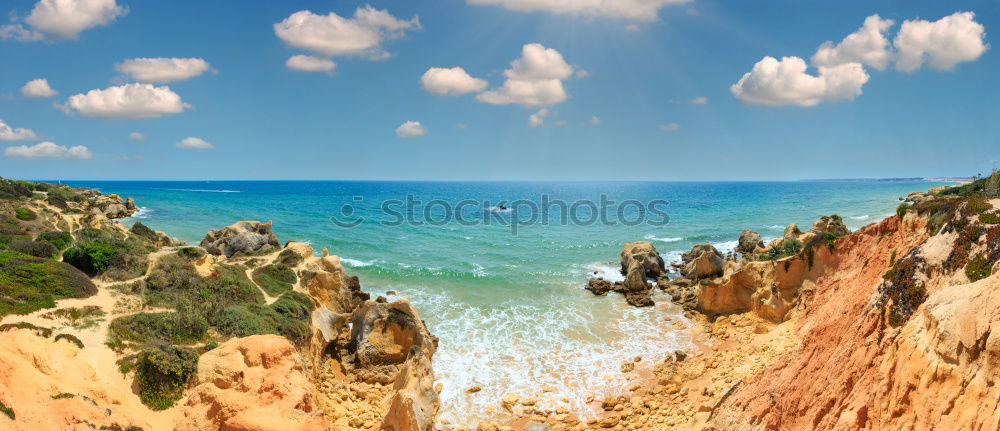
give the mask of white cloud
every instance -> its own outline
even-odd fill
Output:
[[[675,122],[671,122],[671,123],[659,125],[661,130],[670,131],[672,132],[681,130],[681,125]]]
[[[429,68],[421,78],[421,82],[422,86],[426,91],[438,94],[444,94],[459,95],[474,92],[479,92],[485,89],[488,84],[485,80],[472,77],[461,67],[448,68]]]
[[[590,124],[592,125],[596,125],[600,124],[601,121],[599,117],[595,116],[592,116],[590,120]]]
[[[34,131],[24,128],[14,128],[5,123],[3,120],[0,120],[0,140],[13,141],[32,141],[41,139]]]
[[[31,159],[46,158],[71,159],[91,159],[93,156],[86,146],[81,145],[70,147],[63,146],[50,142],[45,141],[31,146],[25,145],[7,147],[4,152],[5,156],[11,157]]]
[[[146,139],[145,135],[139,132],[132,132],[126,137],[131,140],[138,141],[142,141]]]
[[[528,123],[529,127],[537,127],[543,125],[545,119],[549,114],[549,110],[546,108],[542,108],[537,112],[530,115]]]
[[[327,15],[319,15],[307,10],[296,12],[274,26],[275,34],[288,45],[312,51],[317,54],[328,57],[348,55],[355,55],[373,59],[387,58],[389,55],[381,46],[384,41],[403,37],[407,31],[421,29],[419,18],[415,16],[407,21],[397,19],[386,10],[378,10],[370,6],[357,8],[352,18],[344,18],[332,12]]]
[[[769,56],[756,63],[751,71],[747,73],[735,84],[729,90],[740,100],[748,104],[776,106],[785,105],[814,106],[822,102],[828,102],[853,99],[862,93],[861,88],[870,79],[860,63],[850,63],[829,67],[818,67],[819,73],[816,77],[807,73],[807,66],[804,60],[798,57],[784,57],[780,61]]]
[[[336,66],[335,62],[326,58],[306,55],[295,55],[286,60],[286,67],[290,69],[306,72],[321,72],[331,74]]]
[[[822,44],[812,58],[813,65],[820,67],[829,67],[851,63],[860,63],[871,66],[878,70],[883,70],[887,68],[892,56],[886,34],[895,21],[883,18],[876,14],[866,18],[861,28],[846,37],[839,43],[835,45],[831,40]]]
[[[214,145],[202,139],[195,137],[187,137],[176,144],[176,148],[187,149],[191,149],[204,150],[213,149]]]
[[[501,87],[481,93],[476,97],[480,101],[493,104],[520,104],[526,106],[550,106],[565,101],[568,97],[561,81],[572,76],[575,68],[566,63],[562,55],[554,49],[546,48],[540,44],[532,43],[523,46],[521,58],[514,60],[511,64],[511,69],[505,70],[504,75],[508,78]]]
[[[127,75],[136,81],[159,84],[185,80],[198,76],[212,69],[208,62],[200,58],[136,58],[126,60],[115,66],[118,71]]]
[[[639,21],[657,21],[659,9],[669,5],[687,4],[691,0],[467,0],[469,4],[490,5],[499,5],[511,10],[529,12],[541,11],[562,14],[609,17]]]
[[[922,20],[910,20],[904,21],[893,43],[897,52],[895,65],[898,70],[909,72],[917,70],[926,62],[930,68],[940,70],[952,70],[958,63],[972,61],[977,59],[990,47],[984,42],[985,32],[984,26],[974,20],[975,14],[971,12],[958,12],[934,22]]]
[[[180,96],[172,91],[167,86],[157,87],[150,84],[139,84],[133,83],[101,89],[95,89],[83,94],[72,95],[64,106],[67,111],[74,110],[87,117],[129,119],[142,119],[159,117],[164,115],[180,113],[191,106],[182,101]]]
[[[396,129],[396,133],[398,137],[403,138],[410,138],[419,137],[425,135],[427,132],[426,128],[419,122],[415,121],[407,121]]]
[[[699,105],[704,105],[708,104],[708,98],[704,96],[699,96],[701,97],[696,97],[690,100],[691,105],[692,104]]]
[[[14,22],[0,27],[0,38],[27,41],[75,39],[79,33],[89,28],[108,25],[118,17],[123,15],[127,12],[126,8],[118,5],[115,0],[39,0],[24,21],[30,28],[26,28],[22,23]]]
[[[49,85],[46,79],[40,78],[39,79],[35,79],[28,82],[21,88],[21,92],[25,97],[38,98],[46,98],[58,95],[58,92],[52,89]]]

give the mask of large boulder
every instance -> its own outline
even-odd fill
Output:
[[[620,255],[621,273],[627,276],[629,272],[631,263],[634,262],[650,277],[657,277],[666,273],[664,262],[662,258],[653,245],[647,241],[639,241],[625,244]]]
[[[693,247],[691,251],[682,255],[683,264],[681,267],[681,272],[684,277],[693,280],[698,280],[722,275],[725,269],[725,258],[715,247],[709,244],[698,244]]]
[[[589,279],[586,287],[584,288],[591,292],[595,295],[604,295],[613,290],[613,284],[610,282],[601,278],[593,278]]]
[[[227,227],[208,232],[200,244],[208,253],[216,255],[223,255],[230,257],[237,253],[256,254],[272,252],[280,248],[277,237],[271,230],[271,222],[264,224],[257,221],[241,221]]]
[[[88,201],[87,206],[87,212],[91,214],[102,215],[110,219],[124,218],[132,215],[138,210],[132,197],[124,200],[117,194],[111,194],[96,197]]]
[[[821,235],[828,233],[832,234],[835,237],[840,237],[849,234],[850,232],[839,215],[834,214],[830,216],[823,216],[813,223],[813,224],[809,231]]]
[[[740,235],[736,249],[737,252],[747,254],[755,253],[759,249],[763,249],[764,245],[760,234],[749,229],[744,229]]]
[[[301,359],[294,346],[285,338],[275,335],[257,335],[244,338],[234,338],[203,355],[199,361],[197,382],[180,410],[183,416],[174,431],[217,430],[242,430],[249,431],[282,430],[319,431],[328,429],[322,413],[316,406],[312,392],[312,385],[304,373]]]

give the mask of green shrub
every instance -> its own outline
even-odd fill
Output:
[[[32,330],[35,334],[45,338],[51,337],[52,333],[52,329],[38,326],[27,322],[19,322],[17,323],[12,323],[0,325],[0,332],[5,332],[14,329],[25,329]]]
[[[155,243],[158,239],[158,234],[152,229],[137,220],[130,229],[130,232],[135,235],[148,240]]]
[[[1000,224],[1000,213],[994,212],[979,214],[979,221],[986,224]]]
[[[74,191],[68,187],[64,186],[57,186],[50,188],[47,192],[50,198],[54,198],[59,199],[66,202],[82,202],[85,198],[84,196]]]
[[[50,398],[54,400],[65,399],[70,399],[75,397],[75,395],[71,393],[61,393],[56,395],[52,395]]]
[[[158,345],[145,350],[138,355],[136,370],[136,381],[142,402],[154,410],[163,410],[170,407],[182,397],[184,391],[190,380],[196,376],[197,372],[198,354],[191,349],[167,345]]]
[[[284,294],[277,300],[271,306],[276,312],[285,317],[303,320],[309,320],[311,313],[316,307],[312,300],[308,295],[298,292],[291,291]]]
[[[802,251],[802,242],[797,239],[791,238],[790,239],[781,241],[780,243],[771,248],[767,254],[762,256],[764,260],[775,260],[790,256],[796,255]]]
[[[20,220],[27,221],[32,221],[37,219],[37,214],[30,209],[24,207],[20,207],[15,210],[15,217]]]
[[[12,181],[4,178],[0,178],[0,199],[14,199],[30,197],[32,195],[33,189],[30,185],[30,183],[19,181]]]
[[[183,310],[185,311],[152,313],[144,312],[117,318],[112,321],[109,327],[109,338],[113,344],[118,342],[131,341],[139,344],[156,343],[191,344],[203,341],[207,337],[208,323],[205,317],[194,312]]]
[[[36,237],[36,241],[51,243],[53,245],[60,251],[65,249],[73,242],[73,238],[71,234],[67,232],[43,232]]]
[[[51,258],[57,255],[59,250],[52,244],[48,242],[41,242],[29,240],[19,240],[12,240],[8,245],[8,250],[22,253],[28,255],[41,258]]]
[[[287,317],[272,307],[261,305],[253,304],[233,306],[226,309],[218,316],[215,327],[221,334],[234,337],[241,337],[264,334],[278,334],[284,336],[296,344],[302,344],[309,338],[310,328],[306,322],[294,317]],[[285,307],[282,311],[291,312],[297,312],[290,307]]]
[[[115,234],[95,229],[85,228],[77,232],[78,240],[77,244],[65,251],[63,255],[63,260],[92,276],[107,273],[107,277],[114,280],[122,280],[142,276],[145,272],[149,254],[153,248],[133,238],[117,238]]]
[[[73,307],[61,308],[44,314],[42,317],[55,320],[58,319],[63,323],[78,329],[88,328],[96,325],[105,315],[105,311],[99,306],[91,305],[80,307]]]
[[[291,249],[285,249],[277,256],[276,262],[284,265],[290,267],[294,267],[301,263],[304,259],[297,253]]]
[[[297,280],[295,273],[287,266],[279,263],[277,264],[272,264],[261,267],[253,271],[253,280],[266,292],[272,296],[278,296],[285,292],[290,291]]]
[[[203,248],[197,247],[185,247],[178,250],[177,254],[180,256],[190,260],[195,260],[199,259],[203,257],[207,254]]]
[[[878,303],[880,307],[887,310],[886,318],[891,326],[899,326],[906,322],[926,298],[926,290],[924,285],[916,276],[917,272],[923,267],[925,262],[918,254],[911,251],[892,266],[883,276],[883,281],[878,288],[879,299]]]
[[[16,415],[12,408],[9,407],[1,401],[0,402],[0,413],[2,413],[7,416],[10,420],[14,420],[16,419]]]
[[[964,216],[977,215],[987,211],[993,208],[991,204],[985,200],[980,198],[972,198],[967,200],[966,204],[960,213]]]
[[[64,339],[81,349],[85,348],[83,342],[77,337],[73,335],[69,334],[58,334],[53,340],[57,342]]]
[[[46,198],[46,202],[60,210],[65,210],[70,209],[65,199],[55,196],[50,195]]]
[[[63,262],[39,258],[11,251],[0,251],[0,317],[9,314],[27,314],[43,308],[51,308],[55,306],[55,300],[69,298],[84,298],[97,294],[97,288],[87,275],[70,265]]]
[[[991,275],[992,271],[992,266],[985,257],[983,253],[979,253],[965,266],[965,273],[969,279],[974,282],[985,278]]]

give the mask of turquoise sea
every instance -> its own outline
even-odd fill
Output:
[[[639,364],[651,365],[666,351],[689,346],[690,338],[663,318],[669,316],[683,323],[679,310],[660,294],[655,308],[637,309],[627,306],[621,296],[595,297],[581,288],[594,271],[609,278],[617,277],[617,257],[625,241],[650,240],[669,262],[698,243],[711,243],[723,251],[731,250],[742,228],[758,230],[766,241],[778,236],[789,222],[807,229],[818,216],[839,213],[852,230],[893,214],[900,196],[946,184],[917,181],[846,181],[671,183],[643,182],[526,183],[213,181],[209,182],[115,182],[81,181],[66,183],[135,198],[142,211],[124,222],[128,226],[136,220],[196,245],[207,231],[241,220],[271,220],[278,239],[310,242],[318,252],[324,247],[341,257],[349,272],[359,276],[364,289],[377,296],[391,290],[413,302],[440,343],[434,370],[443,384],[441,422],[465,423],[464,413],[498,407],[504,394],[532,395],[537,392],[541,401],[587,414],[585,395],[620,392],[631,383],[620,371],[620,364],[637,356],[648,358]],[[575,204],[576,222],[562,223],[560,206],[550,206],[548,217],[540,217],[525,201]],[[633,199],[618,215],[619,206],[609,206],[607,222],[586,223],[596,214],[588,202],[600,204],[602,197],[617,204]],[[361,221],[355,227],[342,227],[330,220],[336,215],[343,221]],[[459,221],[448,211],[464,200]],[[466,394],[467,387],[482,386],[480,394]],[[406,212],[407,195],[419,203]],[[391,223],[405,218],[411,213],[413,223]],[[514,219],[521,221],[515,235],[510,222]],[[653,201],[658,212],[642,211]],[[633,223],[646,217],[656,223]],[[669,215],[665,225],[660,212]]]

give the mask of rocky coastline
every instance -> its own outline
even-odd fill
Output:
[[[332,253],[298,242],[281,243],[267,222],[243,221],[208,233],[198,246],[187,245],[138,223],[128,230],[116,221],[138,211],[133,200],[82,189],[0,180],[0,428],[18,430],[368,430],[423,431],[466,428],[436,422],[441,387],[432,370],[437,341],[408,301],[373,298]],[[635,381],[624,394],[602,394],[597,387],[588,399],[596,414],[585,418],[544,401],[545,388],[534,394],[506,394],[495,412],[482,412],[476,431],[612,430],[905,429],[991,429],[1000,422],[996,365],[1000,347],[992,337],[992,324],[1000,321],[1000,304],[991,293],[1000,287],[996,267],[1000,257],[1000,173],[969,184],[909,195],[895,215],[851,233],[837,215],[822,217],[804,232],[794,224],[767,245],[755,231],[742,231],[735,252],[726,256],[707,243],[695,246],[676,263],[666,263],[651,242],[624,243],[619,259],[622,281],[587,279],[584,288],[598,296],[621,294],[631,307],[680,306],[688,323],[666,320],[662,324],[692,331],[696,348],[628,361],[609,373],[625,373]]]

